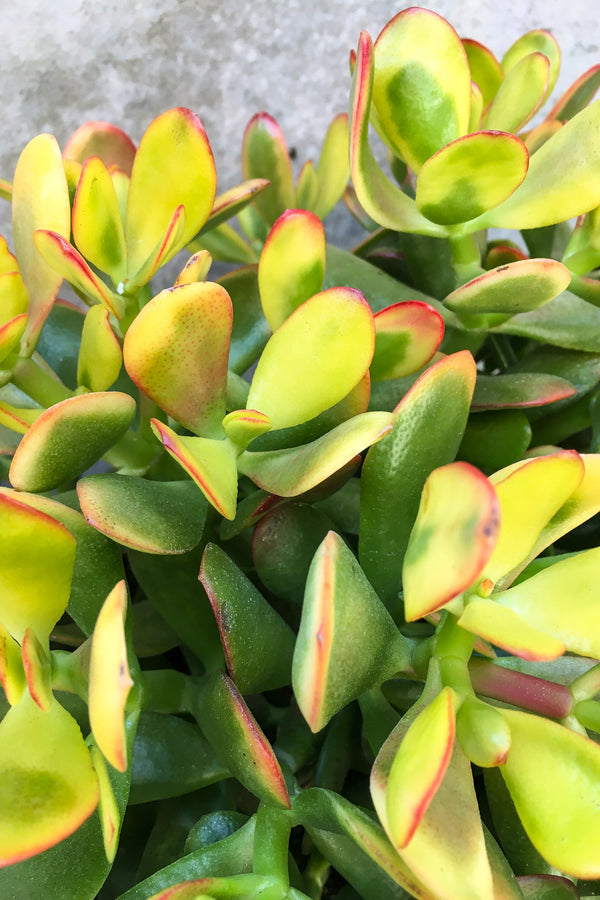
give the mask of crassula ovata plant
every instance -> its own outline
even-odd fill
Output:
[[[350,109],[327,130],[319,162],[306,161],[295,181],[282,130],[267,112],[252,117],[242,141],[243,183],[219,195],[210,144],[197,114],[177,107],[154,118],[137,146],[116,125],[86,122],[61,149],[50,134],[33,137],[0,192],[12,205],[14,246],[0,245],[0,438],[2,455],[0,585],[0,897],[10,900],[307,900],[576,900],[600,895],[600,284],[599,65],[586,72],[543,114],[559,73],[560,50],[548,31],[529,32],[500,60],[431,11],[412,7],[393,17],[374,43],[364,32],[351,59]],[[322,221],[342,197],[368,234],[352,252],[327,244]],[[382,169],[370,142],[382,139],[390,169]],[[212,258],[236,265],[210,281]]]

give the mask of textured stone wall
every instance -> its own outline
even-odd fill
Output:
[[[375,38],[390,17],[404,7],[385,0],[135,0],[0,0],[2,15],[2,135],[0,141],[0,174],[10,179],[21,147],[34,135],[44,130],[54,133],[62,145],[77,126],[89,118],[109,120],[125,129],[137,142],[150,119],[174,105],[190,106],[202,117],[213,147],[222,190],[239,180],[239,150],[244,126],[254,112],[265,109],[278,119],[290,145],[297,150],[297,164],[318,152],[327,124],[335,114],[347,108],[349,82],[348,55],[363,28]],[[557,93],[600,58],[597,11],[583,0],[537,0],[487,3],[476,0],[434,0],[426,5],[447,17],[462,36],[469,36],[488,44],[498,56],[524,31],[543,26],[553,31],[563,47],[563,67]],[[0,210],[4,226],[8,210]]]

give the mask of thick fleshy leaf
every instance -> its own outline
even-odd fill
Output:
[[[333,119],[328,129],[324,140],[316,170],[318,182],[318,192],[315,202],[310,208],[320,219],[324,219],[340,200],[350,176],[348,139],[348,117],[347,113],[341,113]]]
[[[272,331],[276,330],[301,303],[321,291],[325,267],[325,234],[321,221],[314,214],[303,209],[288,209],[276,221],[270,232],[261,254],[258,270],[258,281],[263,311]]]
[[[239,409],[231,412],[224,419],[222,424],[226,435],[236,445],[244,450],[253,439],[271,430],[271,424],[268,416],[255,410],[243,409]]]
[[[375,350],[370,369],[370,376],[375,380],[398,378],[412,373],[424,367],[432,358],[438,349],[444,334],[444,323],[440,314],[432,307],[419,301],[405,301],[388,307],[375,314]]]
[[[183,285],[163,291],[147,304],[133,322],[127,333],[123,347],[125,365],[132,380],[166,412],[187,428],[208,437],[219,437],[222,433],[221,422],[225,414],[225,401],[227,362],[232,319],[231,301],[225,289],[216,283],[204,282]]]
[[[52,406],[39,416],[23,438],[13,458],[10,471],[11,484],[18,490],[37,492],[47,491],[78,476],[92,465],[122,437],[129,427],[135,415],[135,401],[129,395],[118,392],[101,392],[75,396]]]
[[[212,262],[212,258],[207,250],[200,250],[192,256],[190,258],[175,280],[174,286],[204,281],[206,278]]]
[[[130,175],[136,150],[135,146],[129,137],[120,129],[110,123],[99,121],[88,121],[81,126],[71,135],[64,148],[63,155],[65,159],[72,159],[82,164],[90,157],[99,157],[107,168],[115,167]]]
[[[416,203],[421,213],[434,222],[444,225],[452,225],[472,219],[507,199],[524,179],[528,168],[529,156],[524,144],[512,134],[495,131],[468,134],[448,144],[427,160],[419,173],[417,182]]]
[[[21,154],[15,171],[12,201],[13,236],[16,256],[19,260],[19,269],[29,295],[29,319],[24,341],[24,350],[29,355],[32,351],[62,282],[62,274],[58,274],[39,254],[34,241],[34,233],[39,229],[48,229],[68,239],[70,232],[70,206],[68,188],[59,147],[54,137],[48,134],[41,134],[30,141]]]
[[[285,321],[267,343],[254,373],[246,406],[268,415],[274,429],[283,428],[309,420],[335,404],[349,393],[363,377],[372,360],[375,340],[375,328],[372,312],[361,293],[351,288],[340,287],[322,291],[304,302]]]
[[[408,621],[413,621],[438,609],[472,585],[489,559],[497,539],[500,525],[498,501],[493,487],[483,474],[467,463],[456,462],[434,470],[425,483],[417,516],[407,547],[402,574],[405,614]],[[458,496],[462,499],[460,504],[455,503]]]
[[[53,698],[51,680],[51,662],[49,652],[40,641],[32,628],[27,628],[24,635],[21,648],[22,652],[23,667],[30,696],[39,707],[45,712],[49,711]]]
[[[296,188],[294,206],[299,209],[307,210],[311,211],[317,196],[319,186],[316,171],[312,160],[307,160],[302,167],[298,179]]]
[[[120,319],[124,314],[125,308],[123,299],[112,291],[93,271],[78,251],[63,237],[55,231],[45,230],[37,230],[34,234],[34,241],[36,249],[47,264],[60,274],[60,279],[64,278],[77,290],[84,294],[88,301],[102,304],[107,310]]]
[[[9,705],[16,705],[20,700],[26,685],[26,681],[20,645],[10,634],[4,626],[0,623],[0,681]]]
[[[287,497],[299,496],[320,484],[348,463],[360,452],[383,438],[391,429],[393,418],[391,414],[383,412],[367,412],[343,422],[321,437],[310,443],[288,449],[269,451],[245,451],[238,457],[238,470],[253,480],[256,485],[271,493]]]
[[[93,766],[98,780],[99,792],[99,814],[102,830],[104,849],[108,862],[112,863],[116,854],[121,821],[120,812],[105,761],[99,749],[93,744],[90,748],[90,754]]]
[[[26,693],[20,703],[10,709],[0,724],[0,789],[2,812],[0,827],[0,865],[5,866],[21,861],[54,845],[76,830],[92,813],[98,803],[98,785],[89,754],[78,726],[72,717],[54,700],[48,712],[43,712]]]
[[[448,295],[444,303],[457,314],[502,313],[513,315],[536,309],[554,298],[567,289],[571,280],[571,274],[567,268],[558,261],[550,259],[528,259],[514,262],[491,270],[477,277]]]
[[[118,284],[125,277],[126,267],[126,257],[125,240],[118,199],[112,179],[103,161],[95,155],[84,162],[73,204],[72,219],[72,228],[74,242],[81,253],[92,265],[111,276],[114,283]]]
[[[587,106],[592,100],[600,85],[600,65],[594,65],[579,77],[556,102],[547,116],[547,120],[559,120],[563,122],[567,121]]]
[[[579,900],[580,894],[577,887],[572,880],[560,876],[540,874],[536,875],[522,876],[518,878],[518,883],[525,900]]]
[[[17,346],[25,330],[28,320],[27,314],[22,314],[14,317],[0,327],[0,362],[2,362]]]
[[[297,702],[312,731],[317,732],[325,726],[332,716],[361,694],[379,684],[407,666],[409,653],[405,639],[401,636],[389,614],[370,585],[352,553],[335,532],[329,532],[314,556],[307,579],[301,623],[294,653],[292,681]]]
[[[527,416],[520,410],[503,410],[485,412],[470,417],[458,453],[459,458],[466,461],[488,473],[513,463],[522,458],[530,444],[532,432]]]
[[[493,332],[511,334],[560,347],[596,353],[600,351],[600,310],[567,290],[553,300],[539,308],[528,313],[520,314],[493,328]]]
[[[369,118],[374,76],[374,53],[371,37],[365,32],[361,32],[351,98],[350,163],[354,188],[361,206],[376,223],[394,230],[408,231],[420,234],[443,235],[446,230],[422,217],[411,197],[406,194],[383,173],[369,146]]]
[[[89,675],[89,693],[88,700],[90,723],[95,741],[109,763],[119,771],[124,772],[127,767],[127,746],[124,716],[126,700],[133,684],[127,661],[127,650],[124,631],[124,625],[127,608],[127,587],[125,581],[120,581],[108,596],[98,616],[91,643]]]
[[[0,321],[3,325],[15,317],[27,312],[29,301],[29,296],[15,260],[13,265],[9,258],[6,262],[7,266],[14,265],[13,271],[0,273]]]
[[[455,714],[456,696],[452,688],[446,687],[439,694],[412,722],[399,747],[389,773],[386,797],[386,815],[393,842],[398,849],[406,847],[411,840],[422,818],[434,797],[446,772],[453,750],[455,730]]]
[[[78,482],[77,491],[81,509],[87,521],[96,529],[124,546],[150,553],[182,553],[192,549],[201,539],[207,508],[206,502],[193,483],[187,480],[167,482],[152,481],[136,477],[116,474],[97,474],[85,477]]]
[[[575,451],[563,451],[559,453],[533,459],[513,470],[502,470],[491,477],[500,503],[500,514],[501,526],[497,544],[491,557],[485,567],[485,576],[495,582],[510,574],[521,563],[529,558],[529,552],[538,539],[542,530],[581,483],[584,475],[584,462]],[[501,586],[513,579],[506,578],[499,582]],[[532,496],[536,498],[535,504],[530,503]]]
[[[228,367],[237,374],[242,375],[257,360],[271,333],[261,307],[256,266],[248,266],[226,274],[219,282],[229,293],[233,307],[233,324]]]
[[[270,181],[265,178],[252,178],[224,192],[215,198],[214,204],[210,215],[201,229],[198,236],[203,236],[207,232],[211,231],[246,208],[249,203],[269,187]]]
[[[529,621],[518,613],[494,602],[499,595],[494,595],[494,599],[472,599],[458,621],[461,627],[476,634],[494,644],[523,659],[532,660],[554,660],[565,652],[566,647],[564,642],[546,633],[543,622],[537,627],[529,623],[536,620],[534,616],[529,616]]]
[[[184,240],[186,225],[186,218],[185,207],[181,204],[176,208],[161,237],[141,267],[131,274],[127,281],[127,289],[132,291],[148,283],[154,276],[159,268],[168,263],[182,247]]]
[[[100,392],[108,390],[118,378],[121,369],[122,359],[122,353],[121,346],[111,326],[108,310],[102,306],[98,305],[90,308],[86,315],[83,328],[77,366],[77,384],[82,385],[91,391]]]
[[[487,47],[472,39],[463,39],[462,43],[466,52],[472,79],[478,86],[482,95],[484,107],[488,107],[497,92],[504,77],[502,67],[492,52]]]
[[[170,455],[180,464],[202,491],[210,503],[227,519],[234,519],[237,500],[237,473],[236,462],[238,450],[230,439],[217,440],[209,438],[181,436],[156,419],[151,419],[152,429]]]
[[[249,790],[261,799],[277,806],[289,807],[290,801],[281,770],[272,748],[259,727],[232,681],[225,675],[220,673],[204,679],[195,696],[193,712],[206,736],[218,756],[236,778]]]
[[[541,53],[549,60],[549,79],[547,93],[550,94],[554,87],[560,70],[561,56],[559,44],[550,31],[543,29],[536,29],[524,34],[517,39],[504,55],[502,59],[502,67],[505,73],[510,72],[525,57],[533,53]]]
[[[21,642],[28,627],[32,629],[38,639],[46,645],[49,633],[66,608],[69,596],[75,556],[75,541],[67,528],[48,516],[19,502],[15,497],[2,493],[0,497],[0,514],[3,538],[0,562],[0,620],[12,637]]]
[[[253,694],[290,684],[291,665],[295,636],[290,628],[231,559],[216,544],[208,544],[203,555],[199,578],[209,597],[219,629],[229,672],[241,694]]]
[[[445,145],[466,133],[469,121],[471,76],[466,54],[458,35],[445,19],[428,9],[411,8],[395,16],[382,31],[375,44],[375,76],[373,90],[373,101],[388,137],[393,141],[392,149],[417,172],[425,161]]]
[[[500,770],[510,792],[520,818],[533,844],[545,859],[561,871],[582,878],[599,878],[600,864],[597,850],[600,839],[600,747],[592,741],[563,726],[544,718],[506,709],[501,712],[510,725],[512,736],[511,750],[506,761]]]
[[[32,407],[20,408],[0,400],[0,424],[4,427],[20,434],[25,434],[40,415],[42,411],[38,408]]]
[[[458,711],[456,722],[456,735],[463,750],[471,761],[477,765],[486,768],[498,766],[504,762],[509,751],[511,738],[509,727],[499,711],[494,707],[472,696],[463,700]]]
[[[291,164],[283,133],[274,118],[264,112],[260,112],[252,117],[245,129],[242,148],[242,171],[245,179],[260,178],[269,179],[270,187],[255,200],[254,207],[270,227],[286,209],[294,207],[294,188]]]
[[[215,878],[211,877],[191,880],[167,888],[153,895],[149,900],[257,900],[262,896],[266,900],[283,898],[282,888],[276,879],[257,874],[237,874],[232,876],[223,878]],[[286,896],[294,900],[293,888]]]
[[[201,237],[192,241],[186,248],[190,251],[197,251],[203,249],[209,252],[214,259],[226,262],[233,262],[245,265],[252,265],[258,262],[258,254],[242,236],[227,223],[223,223],[212,230],[203,233]],[[247,207],[238,215],[243,216],[247,211]]]
[[[557,376],[530,372],[532,373],[511,373],[494,376],[478,375],[475,386],[472,402],[473,410],[516,408],[524,408],[540,406],[575,396],[577,392],[575,388],[569,381]]]
[[[469,352],[463,351],[447,357],[426,370],[396,408],[393,430],[388,438],[369,450],[362,469],[361,486],[361,517],[359,543],[359,559],[369,579],[386,604],[395,604],[401,584],[402,563],[412,527],[416,518],[422,490],[427,478],[434,469],[452,461],[455,457],[466,424],[476,375],[475,364]]]
[[[532,52],[519,60],[506,74],[484,118],[484,127],[489,130],[499,130],[516,133],[529,121],[542,104],[548,90],[550,71],[549,59],[540,52]]]
[[[176,108],[167,111],[153,120],[140,141],[133,165],[127,203],[126,236],[128,274],[135,275],[165,235],[175,211],[181,204],[185,209],[185,226],[181,239],[182,246],[189,242],[204,224],[212,210],[216,192],[216,172],[211,149],[202,123],[194,113],[184,108]]]

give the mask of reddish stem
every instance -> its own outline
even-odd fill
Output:
[[[573,697],[568,687],[534,676],[509,669],[483,659],[472,659],[468,665],[473,688],[476,692],[492,698],[550,718],[563,719],[571,713],[573,708]]]

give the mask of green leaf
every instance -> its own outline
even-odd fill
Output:
[[[384,380],[403,377],[424,367],[432,358],[439,347],[444,334],[444,324],[441,315],[429,305],[416,301],[405,301],[386,308],[375,314],[375,350],[370,370],[371,377],[375,380]]]
[[[122,360],[122,353],[121,346],[110,324],[109,313],[107,309],[100,305],[91,307],[86,315],[84,323],[78,357],[77,370],[77,377],[78,385],[82,385],[91,391],[101,392],[109,389],[117,379],[121,370]]]
[[[493,99],[504,78],[502,67],[492,52],[487,47],[472,39],[463,39],[462,44],[466,52],[472,79],[478,86],[482,94],[483,106],[487,107]]]
[[[595,353],[600,352],[600,310],[566,290],[553,300],[530,312],[517,315],[506,322],[493,328],[493,332],[515,335],[561,347]]]
[[[116,285],[125,277],[126,267],[126,257],[125,238],[118,200],[113,182],[106,166],[99,157],[93,156],[84,162],[73,204],[72,221],[73,239],[81,254],[93,265],[110,276]]]
[[[569,270],[559,262],[551,259],[526,259],[498,267],[478,276],[454,291],[445,298],[445,304],[457,314],[498,313],[513,315],[534,310],[556,297],[568,288],[572,277]]]
[[[299,707],[313,732],[321,730],[335,713],[369,689],[380,684],[408,664],[408,644],[398,631],[392,619],[370,585],[352,553],[335,532],[329,532],[314,556],[307,579],[301,622],[293,660],[292,682]]]
[[[529,373],[512,373],[492,376],[478,375],[473,393],[472,410],[523,408],[541,406],[575,396],[576,390],[570,382],[561,377],[531,372]]]
[[[553,660],[562,655],[566,648],[564,642],[546,633],[543,625],[539,628],[531,623],[532,617],[527,618],[512,610],[508,609],[496,602],[496,598],[501,595],[494,594],[492,599],[472,598],[457,622],[461,627],[504,649],[512,655],[528,660]]]
[[[577,887],[570,879],[552,875],[533,875],[520,877],[518,881],[525,900],[579,900],[580,894]]]
[[[233,308],[233,324],[228,365],[231,370],[241,375],[256,361],[270,336],[271,332],[263,313],[258,286],[257,266],[248,266],[224,275],[219,282],[229,293]]]
[[[485,412],[470,417],[458,452],[460,458],[487,472],[492,472],[511,464],[522,458],[530,443],[532,433],[528,418],[521,410],[506,410]]]
[[[72,397],[58,403],[43,412],[29,429],[19,445],[12,461],[10,472],[11,483],[16,489],[37,492],[47,491],[78,476],[92,465],[123,436],[131,424],[135,414],[135,401],[128,395],[116,391],[92,393]]]
[[[554,87],[560,70],[561,58],[560,48],[556,39],[549,30],[537,29],[524,34],[517,39],[504,55],[502,61],[502,67],[505,73],[510,72],[525,57],[532,53],[540,52],[548,59],[550,67],[548,89],[546,93],[550,94]]]
[[[600,65],[594,65],[579,77],[560,97],[547,115],[547,120],[559,120],[563,122],[567,121],[587,106],[592,100],[600,85]]]
[[[333,209],[341,198],[348,183],[350,174],[349,159],[348,114],[342,113],[333,119],[328,129],[324,140],[316,170],[318,182],[318,191],[316,199],[310,208],[320,219],[324,219]]]
[[[484,118],[484,127],[490,131],[499,130],[507,132],[518,132],[533,116],[541,106],[548,92],[550,73],[550,64],[548,58],[540,52],[533,52],[524,56],[508,70]]]
[[[202,236],[216,228],[246,208],[249,203],[269,187],[270,183],[266,178],[251,178],[217,196],[210,215],[200,230],[197,237]]]
[[[500,131],[488,132],[476,132],[459,138],[441,149],[427,160],[419,173],[417,181],[416,202],[418,210],[429,219],[441,225],[452,225],[467,221],[498,205],[509,197],[526,176],[529,162],[529,155],[524,145],[518,138]]]
[[[269,114],[262,112],[253,116],[246,127],[244,134],[242,149],[242,170],[244,178],[267,178],[270,183],[269,188],[255,200],[254,207],[270,227],[285,210],[294,207],[294,190],[291,164],[284,137],[278,124]]]

